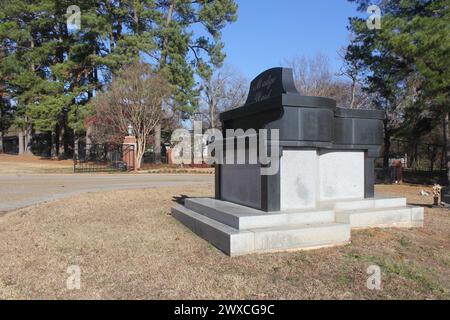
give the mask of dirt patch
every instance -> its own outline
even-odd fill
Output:
[[[424,229],[375,229],[352,232],[352,244],[342,247],[306,251],[253,255],[229,258],[176,221],[169,213],[176,200],[185,196],[212,196],[213,187],[177,187],[89,194],[12,212],[0,217],[0,298],[13,299],[59,298],[66,299],[327,299],[450,299],[450,210],[426,208]],[[377,194],[406,195],[412,203],[431,204],[431,199],[418,196],[421,187],[399,186],[377,186]],[[372,291],[366,287],[368,265],[380,265],[382,272],[382,291]],[[77,264],[81,269],[81,290],[66,290],[67,268]]]

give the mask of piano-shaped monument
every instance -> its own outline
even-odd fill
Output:
[[[268,166],[266,162],[250,163],[237,164],[233,163],[216,164],[215,181],[215,198],[195,198],[185,199],[185,203],[172,208],[172,215],[195,233],[231,256],[254,253],[301,249],[311,249],[346,244],[350,242],[350,230],[354,228],[393,227],[423,227],[424,208],[408,206],[405,198],[377,198],[374,193],[374,161],[379,155],[383,139],[383,111],[338,108],[335,101],[329,98],[303,96],[296,90],[291,69],[275,68],[264,72],[252,81],[245,106],[222,113],[220,117],[224,136],[228,129],[254,130],[258,133],[260,129],[278,129],[278,138],[275,142],[270,135],[266,142],[269,150],[274,144],[278,151],[278,166],[272,163],[276,170],[270,174],[263,174],[261,169]],[[249,159],[251,137],[244,137],[246,153]],[[233,140],[236,155],[239,144]]]

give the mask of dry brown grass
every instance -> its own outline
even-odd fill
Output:
[[[47,159],[31,155],[16,155],[0,154],[0,174],[43,174],[50,173],[54,174],[69,173],[73,173],[73,160],[65,160]],[[161,165],[146,165],[138,172],[142,174],[148,173],[153,174],[214,174],[214,168],[207,167],[205,168],[200,167],[196,168],[187,167],[181,168],[180,166],[163,164]]]
[[[31,173],[35,174],[44,173],[69,173],[73,172],[73,160],[58,160],[44,159],[36,156],[30,155],[14,155],[0,154],[0,174],[26,174]]]
[[[214,174],[215,169],[213,168],[185,168],[166,166],[168,167],[163,167],[156,169],[149,170],[146,172],[153,174]]]
[[[0,298],[34,299],[38,298],[61,299],[218,299],[400,299],[431,299],[450,299],[450,211],[445,209],[426,209],[425,227],[421,229],[375,229],[352,232],[352,244],[343,247],[301,252],[278,253],[229,258],[188,230],[169,215],[174,196],[211,196],[212,188],[193,188],[167,188],[90,194],[11,212],[0,218]],[[412,203],[429,203],[430,199],[420,198],[417,194],[420,188],[407,186],[397,187],[379,186],[376,191],[383,194],[406,195]],[[367,266],[378,263],[383,273],[381,291],[371,291],[366,288]],[[79,265],[82,271],[81,290],[66,290],[66,270],[69,265]]]

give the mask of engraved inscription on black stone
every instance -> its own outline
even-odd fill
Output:
[[[256,103],[273,97],[278,96],[284,93],[298,93],[295,87],[292,70],[283,68],[274,68],[266,71],[262,73],[253,80],[250,87],[249,94],[247,99],[246,104]]]

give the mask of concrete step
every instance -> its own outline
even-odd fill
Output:
[[[375,208],[367,209],[348,210],[336,212],[336,222],[350,224],[351,228],[361,228],[384,227],[419,227],[423,226],[424,214],[424,207],[400,206],[398,207]]]
[[[185,206],[189,209],[210,218],[239,230],[245,230],[259,228],[282,226],[288,226],[294,224],[299,225],[303,224],[307,225],[310,224],[331,223],[335,222],[335,216],[333,210],[329,209],[318,210],[292,211],[294,210],[279,212],[266,212],[232,203],[208,198],[185,199]]]
[[[256,252],[264,252],[279,251],[293,249],[311,249],[329,246],[342,245],[350,242],[350,227],[348,224],[334,223],[321,223],[323,224],[301,225],[297,225],[269,228],[252,229],[250,231],[254,232],[255,243],[254,246]]]
[[[177,206],[172,209],[172,215],[195,233],[229,255],[234,256],[252,253],[278,251],[294,249],[310,249],[345,244],[350,242],[350,226],[347,224],[335,223],[325,223],[308,225],[300,224],[302,225],[295,224],[283,226],[262,228],[256,228],[245,230],[239,230],[182,206]]]
[[[369,199],[338,201],[333,204],[333,207],[336,212],[342,211],[364,209],[390,208],[401,207],[405,207],[407,204],[406,198],[369,198]]]
[[[253,245],[254,241],[253,233],[249,232],[241,232],[229,226],[216,221],[205,216],[197,213],[183,206],[179,205],[172,208],[172,216],[178,220],[196,234],[209,242],[224,252],[229,255],[244,254],[254,249]]]

